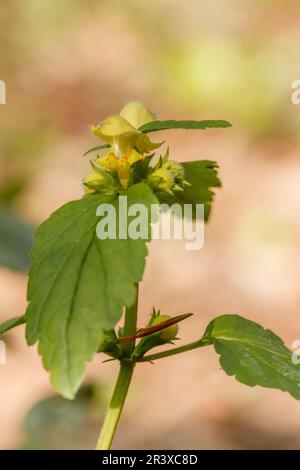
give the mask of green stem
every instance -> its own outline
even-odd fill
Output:
[[[198,348],[210,345],[211,343],[208,339],[202,340],[202,339],[197,341],[196,341],[177,348],[172,349],[153,354],[144,356],[138,359],[137,358],[137,362],[150,362],[163,358],[171,356],[192,350]]]
[[[112,443],[119,421],[132,377],[134,366],[134,364],[129,365],[121,364],[119,374],[112,397],[101,431],[98,442],[97,443],[96,450],[110,450]]]
[[[125,361],[121,363],[118,377],[110,403],[108,408],[100,434],[97,444],[96,450],[110,450],[112,443],[120,418],[126,398],[134,369],[135,363],[129,361],[125,363]],[[136,287],[136,300],[133,306],[125,310],[124,335],[127,336],[135,335],[136,331],[137,323],[138,295],[138,284]],[[124,346],[124,350],[128,358],[130,356],[135,346],[135,340],[133,340],[125,345]]]
[[[132,307],[126,309],[125,315],[124,330],[124,336],[130,336],[135,335],[137,327],[137,319],[138,303],[139,287],[137,283],[136,290],[136,298],[135,302]],[[133,340],[123,345],[123,348],[129,357],[135,346],[135,339],[133,339]]]

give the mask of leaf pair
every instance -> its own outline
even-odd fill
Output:
[[[251,386],[258,385],[269,388],[276,388],[280,390],[289,392],[294,398],[300,400],[300,365],[292,362],[292,352],[286,347],[281,339],[271,331],[254,322],[237,315],[221,315],[210,322],[201,340],[195,343],[195,347],[214,345],[216,351],[220,356],[220,363],[225,372],[229,375],[234,375],[239,382]],[[22,316],[10,320],[0,325],[0,335],[12,328],[23,323],[26,319]],[[63,395],[70,397],[72,395],[58,388]],[[143,359],[147,361],[147,356]],[[54,362],[54,367],[58,366]]]
[[[39,351],[43,358],[45,368],[50,371],[53,386],[65,397],[73,397],[83,377],[85,364],[99,348],[104,337],[103,329],[112,329],[121,316],[123,306],[130,307],[135,299],[136,285],[142,278],[147,251],[146,240],[118,239],[99,240],[96,235],[96,226],[99,220],[95,213],[100,204],[112,202],[118,210],[118,200],[111,201],[99,193],[67,204],[54,213],[36,232],[36,241],[33,248],[28,297],[30,302],[26,313],[27,337],[29,345],[39,341]],[[257,385],[282,389],[300,400],[300,368],[292,363],[291,353],[277,336],[255,323],[236,315],[223,315],[210,323],[199,345],[213,344],[220,355],[220,363],[227,374],[236,376],[237,380],[250,386]],[[213,194],[210,188],[220,186],[215,163],[206,161],[184,163],[186,177],[192,185],[180,193],[176,202],[187,203],[204,203],[208,214]],[[127,191],[128,206],[141,202],[149,209],[151,204],[157,204],[157,200],[145,182],[131,186]],[[26,321],[23,315],[3,323],[0,327],[0,334]]]
[[[114,201],[98,193],[86,196],[80,200],[68,203],[58,210],[37,229],[32,254],[32,265],[29,275],[28,297],[29,303],[26,315],[26,334],[29,345],[39,341],[39,352],[43,359],[44,367],[49,370],[54,388],[67,397],[73,397],[83,377],[85,364],[98,349],[103,337],[103,329],[112,329],[121,316],[123,306],[130,307],[135,298],[136,285],[142,278],[147,251],[146,240],[114,239],[99,240],[96,235],[96,227],[100,217],[95,216],[98,205],[112,202],[118,210],[118,198]],[[189,177],[193,180],[192,172],[196,171],[197,186],[194,193],[189,195],[189,202],[198,202],[210,204],[212,194],[209,187],[217,185],[218,181],[213,163],[205,162],[185,163]],[[157,200],[148,186],[144,183],[139,183],[130,187],[124,195],[128,197],[128,207],[135,203],[144,204],[150,213],[150,204],[158,204]],[[189,165],[193,167],[189,173]]]
[[[123,306],[130,307],[135,298],[136,285],[142,278],[147,251],[144,240],[120,239],[99,240],[96,235],[96,226],[99,220],[95,213],[100,203],[112,202],[101,194],[95,194],[67,204],[54,213],[37,231],[32,256],[28,294],[29,305],[26,314],[28,343],[32,344],[39,340],[39,351],[42,356],[45,368],[50,371],[52,382],[55,388],[65,396],[72,397],[77,389],[83,377],[85,364],[97,350],[101,342],[102,330],[112,328],[121,316]],[[219,184],[213,163],[205,162],[185,163],[188,175],[191,179],[196,178],[197,182],[194,192],[186,195],[190,202],[210,203],[212,196],[209,187]],[[150,205],[159,203],[146,184],[140,183],[130,187],[125,195],[128,196],[128,207],[134,203],[144,204],[150,214]],[[117,209],[118,198],[114,203]]]

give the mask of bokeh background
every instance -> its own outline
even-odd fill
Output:
[[[219,162],[223,188],[217,192],[211,218],[206,230],[204,250],[197,252],[186,252],[183,241],[156,241],[151,244],[141,292],[139,323],[144,324],[153,305],[170,314],[196,313],[180,327],[180,337],[186,342],[199,337],[210,320],[220,313],[240,313],[278,332],[290,348],[293,340],[300,338],[299,316],[300,240],[300,178],[299,133],[300,107],[291,104],[291,82],[299,78],[300,9],[298,0],[151,0],[59,0],[2,0],[0,10],[0,78],[7,84],[7,105],[0,105],[0,204],[0,321],[24,312],[26,305],[27,261],[23,254],[30,243],[32,229],[63,203],[82,196],[81,178],[88,172],[89,163],[81,156],[87,148],[97,144],[89,129],[90,124],[118,111],[129,100],[141,100],[161,118],[226,119],[233,123],[233,129],[192,132],[166,131],[172,157],[179,160],[210,159]],[[245,387],[224,374],[212,349],[208,348],[159,361],[154,365],[138,366],[115,443],[115,448],[209,448],[300,448],[300,403],[280,391]],[[7,364],[0,367],[0,448],[92,448],[117,371],[116,364],[102,364],[99,356],[89,364],[86,383],[75,402],[67,402],[54,395],[35,348],[26,346],[23,325],[6,336]]]

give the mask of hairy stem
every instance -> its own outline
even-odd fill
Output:
[[[96,447],[96,450],[110,450],[112,443],[120,418],[126,398],[134,369],[134,362],[130,363],[121,362],[118,378],[113,393],[104,421]],[[136,300],[133,306],[125,310],[124,336],[128,336],[135,335],[137,324],[138,296],[138,286],[137,284],[136,293]],[[135,346],[135,339],[134,339],[123,346],[125,352],[129,357]]]

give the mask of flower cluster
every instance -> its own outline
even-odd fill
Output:
[[[107,195],[117,194],[128,187],[132,181],[134,165],[148,157],[149,162],[154,155],[150,153],[160,147],[164,142],[153,143],[146,133],[141,132],[141,127],[155,120],[155,115],[141,103],[131,102],[124,106],[119,115],[110,116],[96,126],[92,126],[93,133],[107,143],[101,147],[108,147],[107,153],[97,157],[91,161],[93,171],[83,179],[83,183],[87,193],[101,192]],[[143,177],[155,192],[172,194],[176,191],[182,191],[184,186],[188,184],[184,179],[184,173],[182,165],[174,161],[169,160],[168,150],[165,155],[161,157],[154,167],[148,166],[147,175]]]

